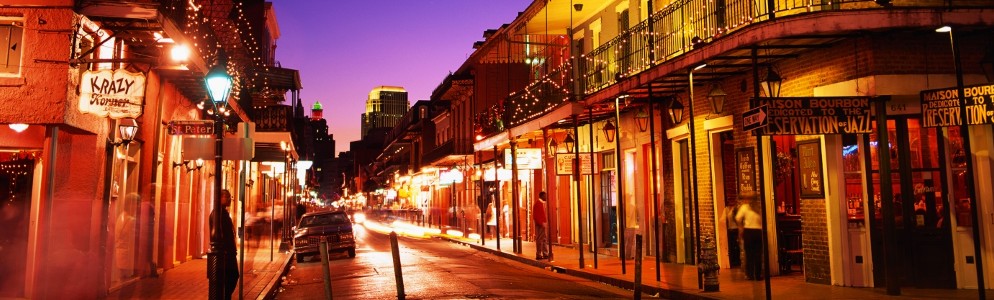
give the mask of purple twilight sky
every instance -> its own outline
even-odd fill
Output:
[[[339,1],[273,0],[281,35],[277,42],[276,58],[283,67],[299,70],[303,88],[300,93],[307,115],[315,101],[320,101],[324,107],[324,116],[336,141],[336,152],[348,151],[348,142],[360,139],[360,118],[369,91],[380,85],[402,86],[408,91],[410,103],[428,99],[431,93],[450,71],[455,71],[473,51],[472,43],[482,40],[483,30],[495,28],[512,21],[519,12],[524,10],[533,0],[441,0],[437,1],[383,0]]]

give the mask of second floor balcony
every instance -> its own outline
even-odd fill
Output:
[[[780,38],[764,55],[765,60],[774,60],[793,56],[802,51],[823,46],[840,39],[845,30],[832,25],[813,22],[814,28],[776,28],[765,34],[757,33],[751,29],[778,20],[844,16],[848,14],[862,14],[880,12],[891,15],[932,13],[940,10],[994,8],[994,2],[978,0],[775,0],[767,1],[745,0],[677,0],[659,8],[636,24],[629,26],[620,21],[629,15],[627,10],[612,17],[618,22],[615,33],[599,30],[620,1],[603,1],[596,3],[585,3],[585,9],[606,10],[610,12],[580,20],[570,25],[587,37],[577,37],[571,49],[583,49],[582,45],[595,45],[577,57],[575,66],[566,59],[557,66],[548,66],[554,71],[537,75],[525,89],[509,94],[505,100],[490,107],[475,117],[477,140],[488,137],[536,118],[569,101],[589,102],[607,98],[612,95],[598,95],[618,82],[685,57],[696,49],[728,39],[735,42],[704,54],[712,56],[695,58],[699,60],[717,58],[724,60],[732,68],[712,75],[747,72],[750,61],[746,46]],[[662,87],[655,92],[670,93],[677,92],[686,87],[686,72],[673,67],[662,72],[680,73],[680,78],[667,78],[665,73],[649,79]],[[867,24],[852,27],[887,27],[885,21],[867,18],[858,20]],[[542,11],[529,16],[514,21],[526,24],[538,19]],[[628,88],[637,88],[644,92],[645,78],[640,78]],[[598,39],[611,38],[600,44],[591,40],[590,33],[598,34]],[[547,6],[562,5],[556,1],[550,1]],[[596,24],[597,31],[591,31],[592,23]],[[551,35],[562,35],[550,30]]]

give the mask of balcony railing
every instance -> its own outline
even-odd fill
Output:
[[[290,121],[292,114],[292,107],[287,105],[271,105],[273,106],[257,107],[253,108],[254,116],[251,117],[256,123],[256,131],[261,132],[290,132]]]
[[[455,155],[454,140],[449,140],[431,150],[422,156],[422,161],[424,165],[429,165],[449,155]]]
[[[678,57],[693,49],[695,43],[709,43],[749,25],[761,23],[769,20],[771,11],[767,1],[743,0],[683,0],[674,2],[658,11],[645,20],[622,32],[616,37],[580,57],[579,61],[578,84],[580,95],[594,93],[615,83],[618,76],[626,77],[647,70],[653,66]],[[484,138],[537,117],[565,102],[568,95],[568,76],[572,71],[569,63],[565,62],[554,72],[537,80],[522,91],[512,93],[507,100],[494,106],[476,117]],[[990,0],[892,0],[888,7],[881,6],[872,0],[773,0],[773,11],[776,17],[843,10],[889,9],[919,7],[994,7]]]

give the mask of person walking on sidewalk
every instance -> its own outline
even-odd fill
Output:
[[[535,226],[536,240],[536,260],[548,259],[550,254],[549,243],[547,232],[547,218],[545,206],[546,194],[544,191],[539,193],[538,198],[534,203],[532,213],[533,219]]]
[[[743,242],[745,251],[745,258],[744,267],[746,275],[749,280],[762,280],[762,220],[760,215],[752,209],[750,204],[755,201],[743,201],[736,210],[734,219],[738,225],[740,238]]]
[[[210,215],[210,224],[211,236],[217,238],[218,244],[218,250],[223,253],[224,261],[222,262],[225,267],[225,274],[217,274],[223,277],[216,280],[223,280],[224,289],[223,294],[224,299],[231,299],[238,282],[239,274],[237,259],[237,253],[234,234],[235,233],[233,223],[226,208],[231,204],[231,193],[227,190],[222,190],[220,202],[222,207],[214,209]],[[215,223],[216,217],[220,210],[221,223],[219,229]]]

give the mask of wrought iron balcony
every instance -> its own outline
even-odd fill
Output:
[[[654,66],[681,56],[694,49],[720,39],[728,34],[752,25],[769,21],[772,14],[779,18],[796,15],[813,14],[851,10],[885,10],[927,8],[949,8],[994,7],[990,1],[972,0],[779,0],[770,2],[750,0],[681,0],[670,4],[579,58],[577,75],[578,87],[577,98],[597,92],[617,82],[616,78],[630,76],[647,70]],[[512,93],[506,101],[493,106],[477,116],[477,134],[487,137],[537,117],[568,100],[571,65],[565,60],[556,71],[536,80],[522,91]]]
[[[292,107],[287,105],[271,105],[273,106],[255,107],[254,106],[252,119],[256,121],[256,132],[290,132],[291,130]]]

